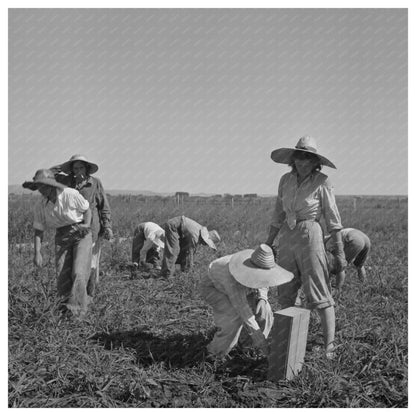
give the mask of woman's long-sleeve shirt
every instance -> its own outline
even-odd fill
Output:
[[[281,227],[285,221],[292,230],[298,221],[305,220],[312,220],[319,221],[323,216],[328,231],[343,229],[332,186],[327,176],[316,170],[299,185],[297,183],[297,176],[296,172],[290,172],[282,176],[279,185],[278,194],[274,211],[272,217],[271,225],[277,228]]]

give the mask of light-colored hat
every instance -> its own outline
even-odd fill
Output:
[[[251,249],[244,250],[234,254],[231,258],[229,264],[229,270],[235,279],[244,286],[251,288],[260,288],[276,286],[292,281],[294,274],[286,270],[275,263],[273,252],[271,248],[265,244],[260,244],[255,250]]]
[[[310,136],[302,136],[299,140],[295,147],[296,148],[281,148],[274,150],[271,154],[271,158],[274,162],[279,163],[286,164],[290,164],[292,160],[292,157],[295,151],[301,151],[307,153],[313,154],[319,158],[321,164],[332,168],[336,169],[335,165],[328,159],[318,153],[317,144],[314,138]]]
[[[92,174],[98,171],[98,165],[88,160],[85,156],[78,154],[76,154],[71,157],[68,161],[62,164],[55,167],[56,168],[57,167],[61,169],[61,171],[62,171],[69,174],[72,170],[72,164],[77,161],[80,161],[85,163],[89,166],[90,174]]]
[[[217,249],[215,243],[219,242],[221,239],[217,231],[216,230],[208,231],[207,227],[202,227],[200,231],[200,235],[203,241],[210,247],[215,250]]]
[[[33,191],[37,190],[40,184],[47,185],[62,189],[66,188],[66,186],[56,181],[55,177],[52,171],[48,169],[40,169],[36,171],[34,178],[33,176],[33,181],[26,181],[21,185],[25,188],[29,189]]]

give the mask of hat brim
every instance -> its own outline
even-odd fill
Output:
[[[304,149],[290,148],[280,148],[275,150],[271,154],[271,158],[274,162],[284,164],[290,164],[292,159],[293,153],[296,151],[300,151],[314,155],[318,157],[322,165],[324,165],[336,169],[336,167],[330,160],[319,154],[315,152]]]
[[[203,227],[200,231],[200,235],[202,239],[208,246],[214,250],[217,250],[217,248],[215,244],[211,238],[210,239],[209,233],[206,227]]]
[[[89,168],[90,172],[88,173],[92,174],[98,171],[98,165],[95,164],[91,162],[81,159],[75,159],[66,162],[59,165],[54,166],[59,169],[63,172],[68,174],[72,173],[72,171],[71,167],[74,162],[79,161],[89,165],[90,169]]]
[[[254,249],[247,249],[232,255],[229,264],[229,270],[235,279],[244,286],[255,289],[268,287],[279,286],[292,280],[295,275],[278,265],[270,269],[262,269],[253,264],[250,259]]]
[[[43,179],[45,180],[35,181],[25,181],[22,185],[22,187],[30,190],[34,191],[38,190],[39,185],[45,185],[52,186],[61,189],[63,189],[67,187],[53,179]]]

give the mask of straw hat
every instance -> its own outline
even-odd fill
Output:
[[[72,169],[72,165],[74,162],[79,161],[86,163],[89,167],[90,171],[90,175],[98,171],[98,165],[88,160],[85,156],[78,154],[76,154],[71,157],[68,161],[58,166],[61,170],[62,171],[68,174],[71,173]]]
[[[216,230],[208,231],[207,227],[202,227],[200,231],[200,235],[203,241],[210,247],[215,250],[217,249],[215,243],[219,242],[221,239],[217,231]]]
[[[293,154],[299,151],[315,155],[319,158],[321,164],[332,168],[336,169],[335,165],[328,159],[318,153],[317,143],[313,137],[309,136],[302,136],[299,140],[295,147],[296,148],[281,148],[274,150],[271,154],[271,158],[275,163],[289,164],[291,163]]]
[[[275,263],[273,252],[271,248],[265,244],[260,244],[255,250],[251,249],[244,250],[234,254],[231,258],[229,264],[229,271],[238,282],[247,287],[252,288],[260,288],[276,286],[292,281],[294,274],[286,270]]]
[[[66,188],[66,186],[56,181],[54,175],[52,171],[48,169],[40,169],[36,171],[34,178],[33,176],[33,181],[26,181],[21,185],[25,188],[29,189],[33,191],[37,190],[40,184],[47,185],[62,189]]]

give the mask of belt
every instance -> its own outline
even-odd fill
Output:
[[[76,222],[71,224],[60,227],[57,227],[57,230],[62,231],[75,225],[81,224],[82,222],[81,220],[80,222]]]
[[[308,221],[317,222],[319,223],[319,220],[317,219],[296,219],[296,224],[298,224],[302,222]]]

